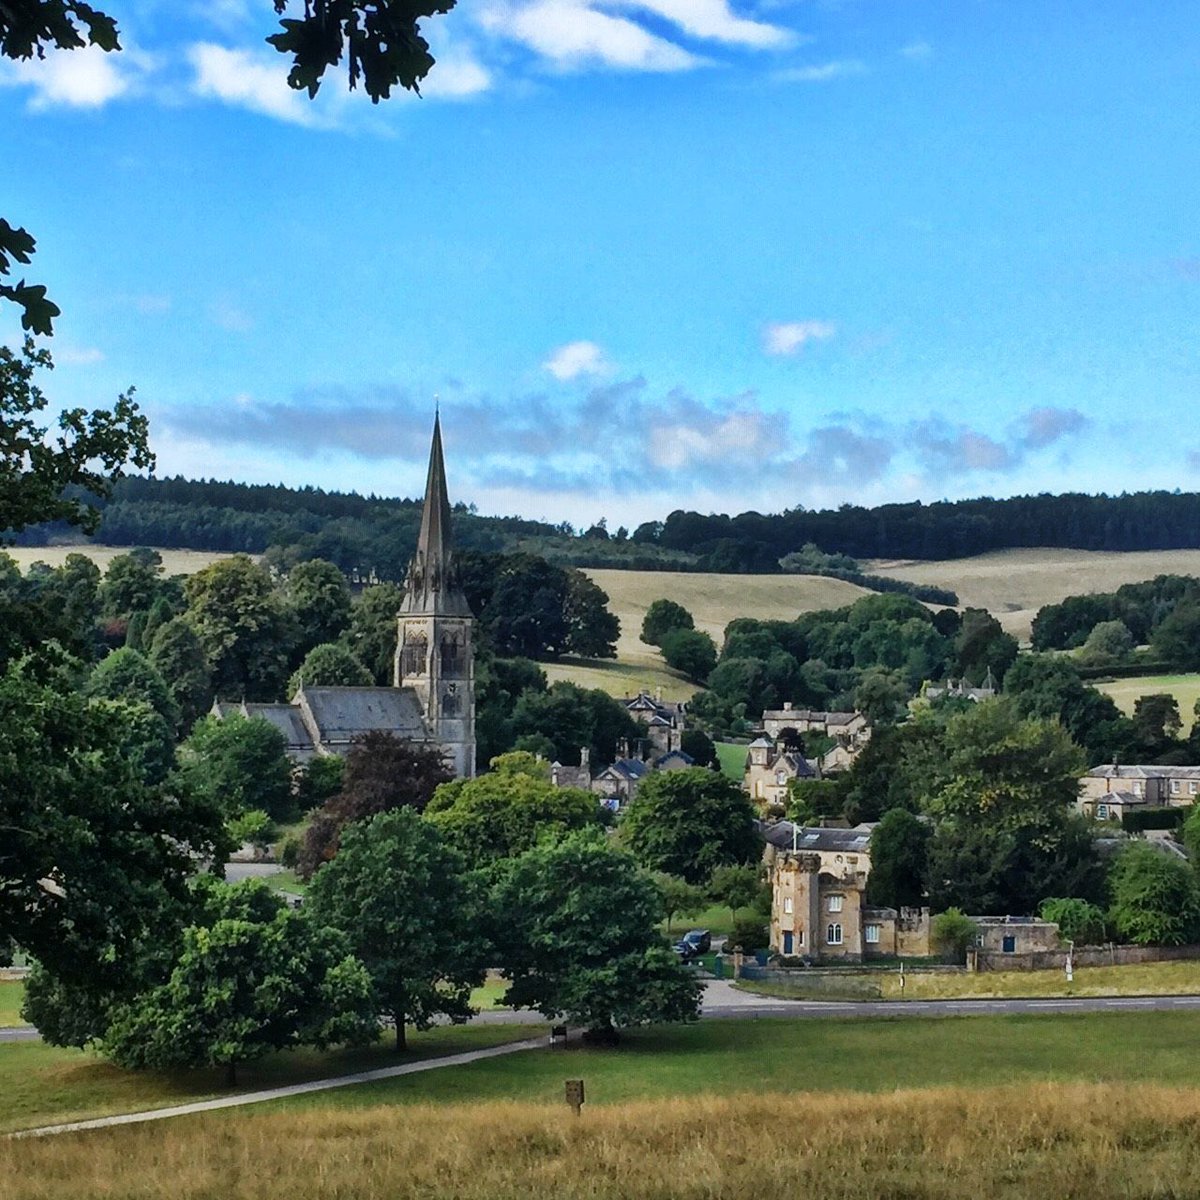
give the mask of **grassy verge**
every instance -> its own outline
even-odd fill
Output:
[[[623,1104],[635,1100],[714,1094],[850,1090],[872,1092],[918,1087],[989,1086],[1050,1081],[1156,1082],[1200,1087],[1200,1061],[1189,1048],[1200,1034],[1200,1013],[1159,1012],[924,1019],[888,1018],[830,1021],[774,1019],[707,1021],[691,1026],[629,1031],[616,1051],[577,1046],[473,1063],[467,1066],[281,1102],[290,1105],[360,1106],[381,1103],[470,1102],[502,1100],[561,1101],[564,1078],[584,1078],[591,1105]]]
[[[1061,998],[1118,995],[1163,995],[1200,994],[1200,962],[1181,961],[1110,967],[1076,968],[1073,982],[1067,983],[1064,971],[988,972],[977,974],[906,971],[902,990],[898,971],[879,971],[811,977],[822,982],[831,999],[841,986],[844,999],[870,998],[862,988],[867,984],[881,999],[894,1000],[985,998]],[[776,998],[810,994],[807,975],[798,975],[796,987],[786,983],[739,981],[736,985],[739,989]]]
[[[0,981],[0,1028],[13,1027],[24,1023],[20,1015],[20,1010],[24,997],[24,984],[19,981]]]
[[[1200,1119],[1200,1094],[1192,1090],[1084,1085],[1034,1087],[822,1097],[704,1096],[597,1109],[588,1104],[578,1119],[563,1106],[501,1102],[463,1107],[338,1112],[218,1114],[160,1126],[139,1126],[40,1141],[0,1144],[0,1172],[11,1200],[37,1200],[79,1194],[146,1200],[236,1200],[421,1197],[425,1200],[509,1200],[518,1196],[564,1200],[788,1200],[801,1195],[843,1200],[957,1200],[965,1195],[1014,1200],[1074,1197],[1101,1200],[1193,1196],[1199,1159],[1194,1132]]]
[[[673,940],[679,938],[687,931],[693,929],[708,929],[713,937],[728,936],[732,928],[729,909],[718,905],[711,905],[696,913],[688,916],[677,915],[672,919],[670,936]],[[663,928],[665,933],[666,928],[664,923]]]
[[[308,883],[302,880],[291,870],[284,870],[265,877],[264,881],[270,889],[302,895],[306,894]]]
[[[221,1069],[187,1073],[127,1072],[88,1052],[54,1048],[38,1042],[0,1044],[0,1132],[40,1125],[169,1105],[229,1094]],[[236,1093],[329,1077],[524,1039],[536,1034],[538,1027],[469,1025],[409,1034],[410,1051],[398,1057],[386,1042],[371,1047],[321,1052],[305,1049],[274,1054],[240,1068]]]

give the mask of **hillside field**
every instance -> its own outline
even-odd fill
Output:
[[[864,570],[874,574],[950,588],[958,593],[961,605],[987,608],[1000,620],[1005,629],[1023,641],[1029,640],[1032,621],[1040,607],[1071,595],[1112,591],[1123,584],[1145,581],[1161,574],[1200,574],[1200,550],[1137,552],[1098,552],[1050,548],[998,551],[969,558],[934,562],[879,560],[864,563]]]
[[[1170,693],[1176,697],[1182,721],[1182,731],[1185,736],[1189,733],[1194,723],[1194,708],[1200,697],[1200,674],[1143,676],[1096,683],[1097,689],[1112,697],[1125,715],[1132,715],[1136,700],[1143,695],[1158,693]]]
[[[106,570],[113,558],[128,553],[131,548],[126,546],[117,547],[95,544],[59,545],[35,547],[2,547],[3,552],[12,557],[24,572],[34,562],[42,561],[53,567],[60,566],[69,554],[80,553],[92,559],[102,571]],[[189,550],[158,549],[163,559],[163,568],[166,575],[182,574],[190,576],[215,562],[232,556],[227,553]]]

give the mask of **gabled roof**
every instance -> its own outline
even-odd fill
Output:
[[[315,747],[309,731],[305,725],[299,710],[291,704],[233,702],[216,699],[210,712],[223,719],[232,716],[264,719],[280,731],[286,741],[288,750],[294,752],[313,751]]]
[[[689,767],[695,765],[695,759],[691,756],[681,750],[676,749],[668,752],[660,756],[654,760],[653,765],[654,769],[662,769],[665,764],[672,761],[678,761]]]
[[[1106,764],[1091,769],[1087,774],[1091,778],[1144,780],[1157,779],[1200,780],[1200,766],[1139,765]]]
[[[640,760],[627,758],[617,760],[600,775],[609,772],[613,772],[628,780],[639,780],[647,774],[649,769],[646,763]]]
[[[808,827],[795,827],[795,845],[799,851],[829,851],[855,853],[869,853],[871,830],[861,827],[853,829],[843,829]],[[793,823],[789,821],[780,821],[764,829],[764,839],[778,849],[789,850],[793,847]]]
[[[319,687],[304,689],[296,695],[296,701],[307,710],[320,733],[320,740],[325,743],[348,742],[356,736],[375,731],[390,732],[400,737],[418,741],[425,740],[428,734],[419,700],[411,689],[384,687]]]

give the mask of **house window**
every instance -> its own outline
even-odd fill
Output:
[[[1196,781],[1190,781],[1188,790],[1190,795],[1196,795],[1200,786]]]
[[[793,899],[790,895],[784,898],[783,905],[783,910],[785,914],[793,914]]]
[[[778,785],[782,786],[787,783],[787,773],[783,770],[776,771],[776,781]]]
[[[1015,935],[1004,935],[1002,939],[1002,952],[1007,953],[1011,953],[1015,952]]]
[[[1177,778],[1170,781],[1170,790],[1171,794],[1176,795],[1180,793],[1180,782]]]
[[[1096,817],[1099,819],[1106,820],[1109,816],[1109,805],[1101,803],[1096,806]]]
[[[843,911],[843,903],[844,897],[841,895],[830,895],[828,899],[827,912],[836,913]]]
[[[763,794],[763,784],[761,780],[755,782],[755,794],[757,798],[762,798]]]
[[[867,924],[865,927],[865,941],[869,944],[878,944],[880,940],[880,926],[877,924]]]
[[[830,923],[827,927],[827,935],[826,940],[829,945],[842,945],[842,925],[839,923]]]

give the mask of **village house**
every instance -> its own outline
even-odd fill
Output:
[[[1144,807],[1188,807],[1195,803],[1200,795],[1200,766],[1124,765],[1114,763],[1093,768],[1081,779],[1077,809],[1085,815],[1101,820],[1118,820],[1125,812]]]
[[[802,753],[786,749],[780,744],[761,737],[749,744],[744,770],[743,787],[753,799],[767,809],[785,807],[789,793],[789,784],[796,779],[814,779],[819,777],[818,770],[806,760]]]
[[[633,697],[626,697],[623,703],[633,719],[645,727],[648,745],[645,756],[649,758],[680,749],[682,734],[685,729],[686,703],[664,701],[659,690],[654,696],[643,690]]]
[[[943,685],[926,684],[922,694],[927,700],[932,701],[943,698],[961,698],[976,703],[993,698],[1000,692],[989,666],[983,682],[977,687],[970,686],[966,681],[950,679]]]
[[[865,715],[858,712],[833,712],[794,708],[791,702],[785,702],[782,709],[763,711],[761,725],[765,737],[778,741],[790,730],[800,734],[813,733],[829,738],[849,748],[859,748],[870,739],[871,728]]]

